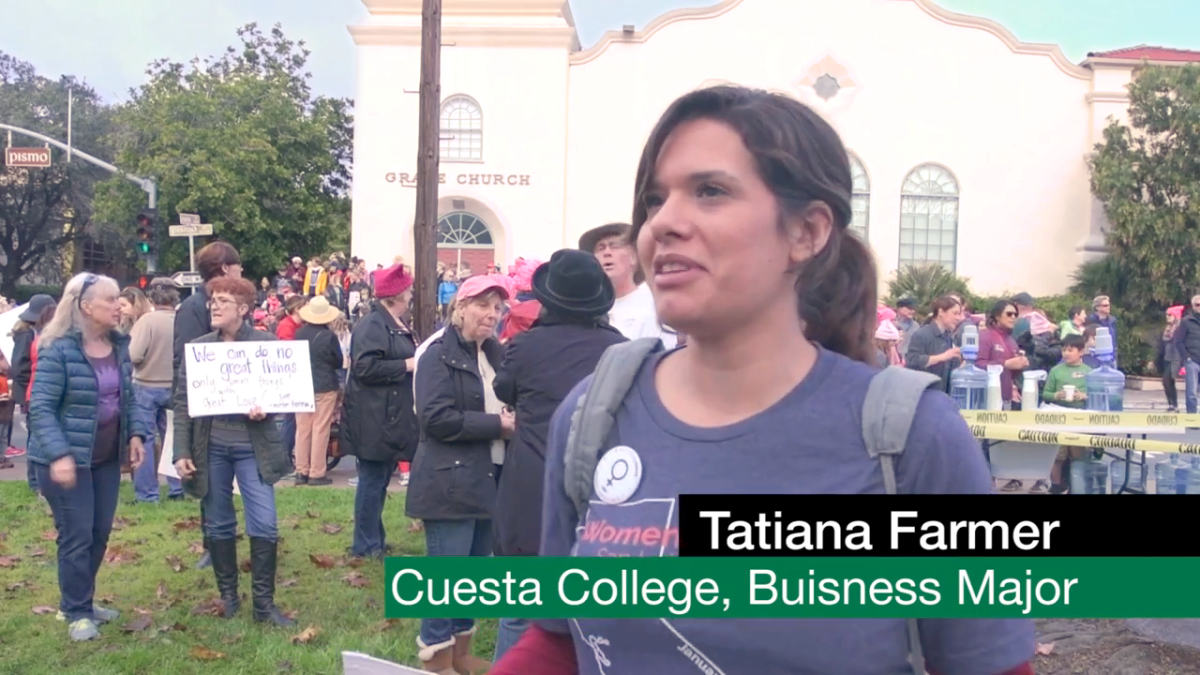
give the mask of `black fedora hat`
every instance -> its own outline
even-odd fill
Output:
[[[614,287],[596,258],[589,252],[563,248],[552,255],[550,261],[539,266],[533,275],[531,285],[536,299],[548,310],[561,315],[588,317],[604,315],[612,308],[615,299]]]

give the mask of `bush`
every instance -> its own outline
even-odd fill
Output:
[[[42,285],[16,285],[13,297],[9,299],[17,305],[27,303],[34,295],[43,294],[49,295],[53,297],[57,300],[61,298],[62,290],[62,286]]]
[[[882,300],[889,306],[894,307],[899,300],[906,297],[914,299],[919,317],[928,314],[933,301],[946,294],[956,293],[966,298],[970,296],[968,280],[960,278],[942,266],[935,264],[906,266],[899,269],[894,273],[895,277],[888,282],[888,295]]]

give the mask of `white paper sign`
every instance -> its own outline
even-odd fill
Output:
[[[173,428],[174,424],[173,411],[169,410],[167,412],[166,433],[163,442],[163,446],[158,467],[158,474],[172,478],[178,479],[179,476],[173,464],[174,450],[174,435]]]
[[[233,414],[247,414],[256,405],[265,413],[302,413],[315,411],[314,391],[308,341],[264,341],[189,343],[185,347],[187,377],[188,413],[193,417]]]

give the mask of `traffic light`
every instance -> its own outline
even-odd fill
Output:
[[[137,287],[144,291],[148,288],[151,282],[154,277],[151,275],[140,275],[137,280]]]
[[[144,258],[151,258],[157,253],[157,214],[152,210],[142,210],[137,217],[136,247],[139,255]]]

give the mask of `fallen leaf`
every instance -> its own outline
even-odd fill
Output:
[[[46,553],[46,549],[43,547],[36,547],[30,551],[29,556],[35,558],[44,556]]]
[[[14,592],[26,587],[28,582],[22,581],[5,586],[5,590],[8,592]]]
[[[279,672],[290,672],[293,670],[293,666],[292,662],[286,660],[282,661],[277,665]]]
[[[221,618],[224,614],[224,606],[222,600],[218,597],[214,597],[195,606],[191,609],[190,614],[194,616],[211,616]]]
[[[122,517],[117,517],[113,519],[112,528],[114,530],[120,530],[124,529],[131,524],[129,521]]]
[[[325,523],[321,528],[322,531],[327,534],[336,534],[342,531],[342,526],[337,524],[331,523]]]
[[[320,512],[306,511],[306,517],[310,519],[318,519],[320,516]]]
[[[21,559],[20,557],[16,556],[0,556],[0,568],[11,568],[15,566]]]
[[[213,661],[225,658],[225,654],[211,650],[203,646],[197,645],[192,647],[190,654],[193,658],[203,661]]]
[[[319,635],[320,631],[319,629],[313,626],[309,626],[299,634],[292,637],[291,640],[292,644],[308,644]]]
[[[364,558],[351,558],[346,561],[346,566],[355,569],[359,568],[365,565],[368,561]]]
[[[1050,655],[1053,651],[1056,643],[1037,643],[1035,651],[1036,655]]]
[[[379,624],[378,629],[381,633],[389,630],[395,627],[401,623],[399,619],[388,619]]]
[[[106,605],[113,605],[116,601],[116,596],[113,594],[107,594],[100,597],[99,600],[100,603]]]
[[[231,645],[237,644],[242,640],[243,636],[241,633],[236,633],[221,639],[222,644]]]
[[[184,564],[180,556],[174,555],[165,557],[166,564],[174,571],[178,573],[182,572],[184,568]]]
[[[239,568],[242,573],[250,573],[252,566],[251,559],[246,559],[241,561]]]
[[[148,614],[140,614],[137,618],[127,624],[122,628],[123,632],[130,633],[134,633],[141,632],[149,628],[153,621],[153,617]]]
[[[316,566],[323,569],[329,569],[336,566],[336,562],[332,556],[325,554],[310,554],[310,561]]]
[[[32,613],[39,616],[54,613],[57,611],[54,607],[46,606],[36,606],[31,609]]]
[[[152,615],[154,611],[145,608],[135,607],[133,609],[133,613],[141,615]]]
[[[56,530],[47,530],[42,533],[40,537],[43,541],[56,541],[58,534]]]
[[[204,547],[202,542],[194,542],[189,545],[188,550],[189,553],[199,555],[204,553]]]
[[[156,597],[159,599],[164,599],[168,594],[168,588],[164,582],[159,582],[156,589]]]
[[[361,573],[356,571],[343,576],[342,579],[347,582],[351,587],[360,588],[370,585],[370,580]]]
[[[298,610],[294,609],[290,610],[286,610],[281,612],[284,617],[290,620],[294,620],[298,614]]]
[[[135,561],[141,557],[140,553],[131,549],[127,549],[119,545],[109,547],[104,556],[105,563],[113,564]]]
[[[183,632],[187,630],[187,626],[184,624],[178,622],[173,624],[160,628],[160,631],[165,632],[169,631],[178,632]]]
[[[284,519],[281,524],[284,527],[289,527],[294,530],[299,528],[300,522],[299,518],[294,517],[290,517]]]
[[[187,530],[198,529],[200,525],[200,520],[198,516],[193,516],[174,523],[173,527],[176,532],[181,532]]]
[[[278,586],[284,588],[296,586],[298,583],[298,579],[294,578],[290,578],[279,581]]]

